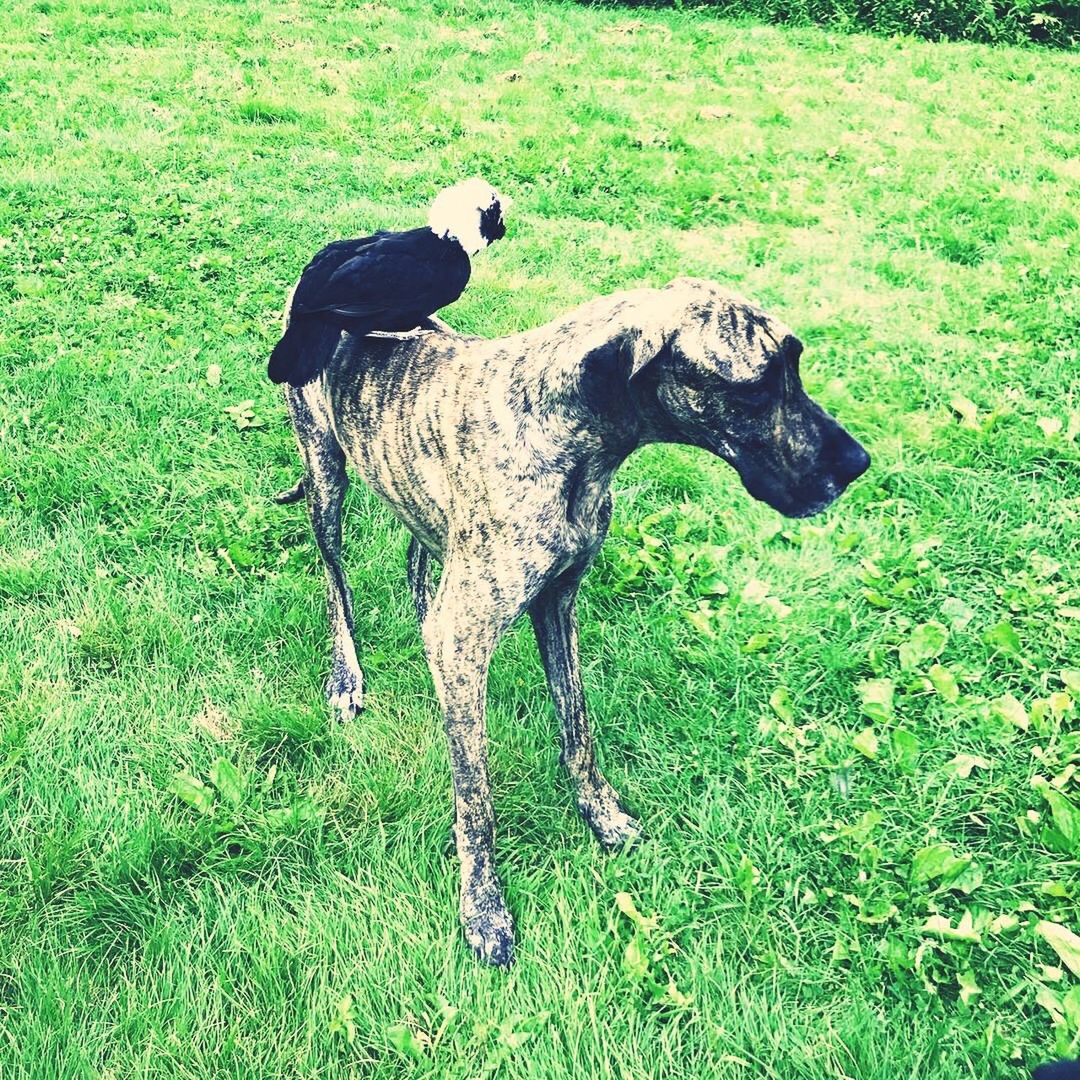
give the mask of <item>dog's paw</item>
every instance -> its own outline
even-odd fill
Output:
[[[332,709],[336,711],[339,719],[343,722],[354,719],[363,710],[363,691],[360,687],[348,692],[343,691],[328,696],[328,701]]]
[[[353,719],[363,710],[363,672],[358,668],[352,669],[340,661],[335,663],[326,685],[326,698],[332,710],[336,711],[340,720],[345,721]]]
[[[601,846],[608,850],[617,850],[642,838],[642,829],[640,823],[624,811],[614,790],[605,783],[585,796],[583,792],[579,802],[579,810]]]
[[[583,809],[582,813],[601,846],[608,850],[617,850],[642,838],[642,827],[637,820],[621,811],[606,814],[602,817],[597,817]]]
[[[508,910],[500,900],[499,905],[462,920],[467,941],[470,947],[479,959],[492,966],[505,969],[509,968],[513,962],[514,942],[513,922]]]

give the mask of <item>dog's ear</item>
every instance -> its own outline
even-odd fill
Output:
[[[649,367],[665,348],[666,342],[664,336],[638,327],[633,327],[622,331],[588,351],[583,358],[581,369],[581,388],[585,400],[590,407],[600,413],[620,411],[627,401],[631,382]]]
[[[617,336],[626,366],[626,378],[629,383],[647,369],[668,348],[677,325],[669,289],[644,291],[635,305],[632,324],[624,327]]]
[[[665,335],[650,328],[634,327],[625,332],[621,342],[621,351],[623,355],[627,381],[631,381],[645,370],[647,366],[659,356],[667,343]]]

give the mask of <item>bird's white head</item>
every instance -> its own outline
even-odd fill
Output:
[[[503,211],[509,208],[511,201],[500,194],[482,179],[474,177],[443,189],[434,200],[429,213],[428,225],[437,236],[455,239],[471,256],[506,234],[502,217]]]

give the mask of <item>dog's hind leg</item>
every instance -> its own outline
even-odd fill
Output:
[[[305,470],[302,485],[307,501],[314,537],[323,559],[327,577],[329,621],[333,637],[331,670],[326,686],[327,701],[346,719],[355,716],[363,706],[363,674],[356,655],[352,596],[341,563],[341,511],[348,480],[345,467],[345,456],[331,428],[323,399],[317,389],[306,387],[285,392]]]
[[[612,850],[635,838],[641,833],[638,823],[625,812],[615,791],[602,774],[597,764],[586,709],[580,672],[576,612],[576,600],[580,577],[574,576],[551,582],[532,603],[530,612],[541,657],[561,727],[562,761],[576,789],[578,805],[581,813],[602,846]]]
[[[418,621],[422,630],[437,590],[434,581],[432,556],[418,538],[412,536],[407,553],[407,576]],[[455,851],[455,841],[454,830],[452,827],[446,841],[444,854],[451,857]]]

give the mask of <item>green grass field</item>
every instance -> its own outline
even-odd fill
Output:
[[[1079,58],[1073,54],[839,36],[667,14],[491,0],[380,3],[175,0],[8,0],[0,54],[0,1077],[152,1077],[889,1078],[1015,1077],[1080,1040],[1080,779],[1080,357]],[[595,846],[558,771],[554,719],[529,627],[519,625],[497,655],[488,695],[500,862],[520,944],[509,976],[476,964],[457,927],[456,862],[444,855],[452,802],[440,720],[404,581],[405,535],[370,493],[354,486],[345,524],[369,707],[352,726],[331,725],[320,691],[329,658],[322,574],[303,511],[268,501],[298,473],[282,400],[263,375],[286,287],[327,238],[418,224],[438,187],[477,171],[515,198],[508,238],[476,260],[472,286],[447,317],[460,328],[493,335],[531,326],[602,292],[689,274],[720,279],[762,303],[801,333],[807,385],[872,451],[874,468],[823,518],[793,523],[749,499],[728,467],[697,450],[653,446],[616,477],[616,525],[584,592],[582,662],[607,774],[649,829],[639,849],[606,858]]]

